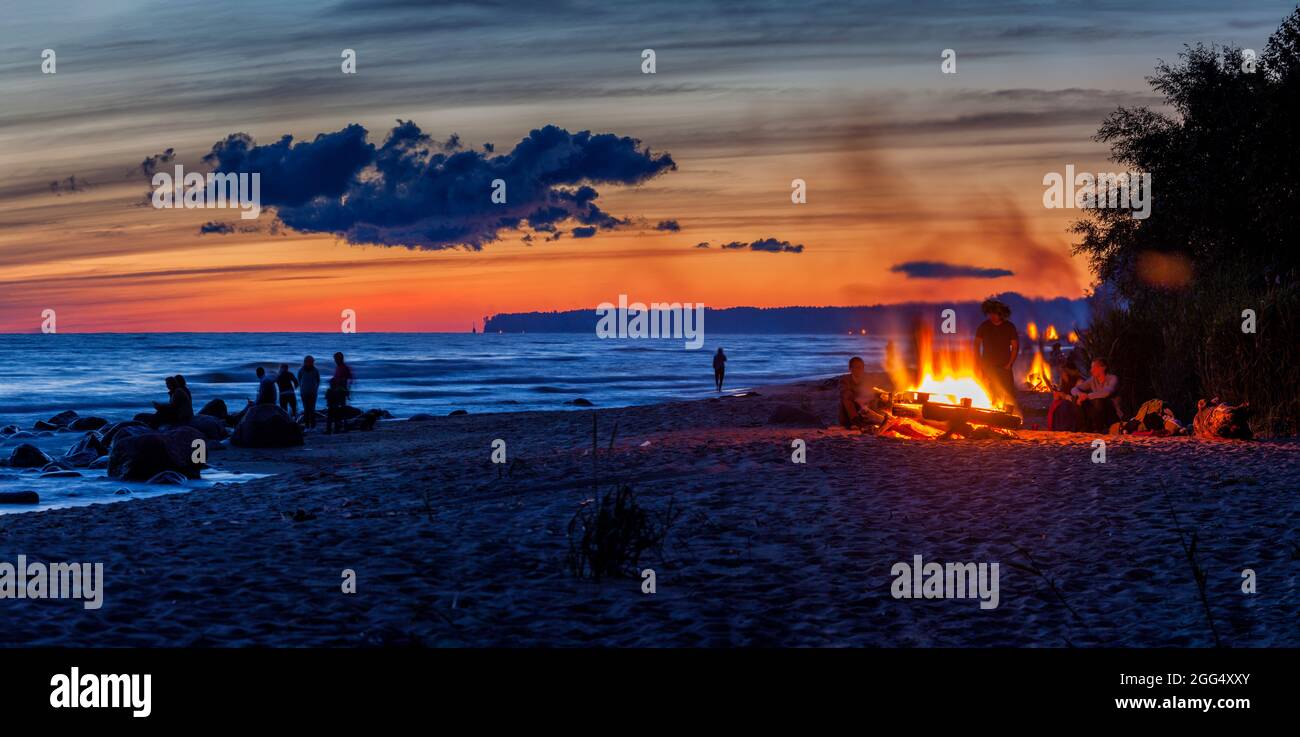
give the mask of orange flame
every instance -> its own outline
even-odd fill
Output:
[[[1057,330],[1054,325],[1049,325],[1045,336],[1045,340],[1050,341],[1054,341],[1059,340],[1059,336]]]
[[[947,343],[936,348],[932,331],[929,326],[923,325],[916,330],[917,367],[915,375],[900,361],[889,369],[894,387],[907,387],[909,391],[928,392],[936,401],[958,404],[964,399],[969,398],[974,408],[995,409],[990,396],[977,377],[973,352],[969,347],[963,348],[961,344]]]
[[[1051,390],[1048,384],[1048,369],[1040,348],[1034,347],[1031,366],[1024,379],[1024,384],[1029,390],[1044,392]]]
[[[1078,333],[1074,331],[1070,331],[1066,339],[1071,343],[1078,343],[1079,339]]]
[[[1038,338],[1038,329],[1036,323],[1031,321],[1026,324],[1026,335],[1032,340],[1036,341]]]

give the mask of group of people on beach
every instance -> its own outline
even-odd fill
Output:
[[[1085,378],[1073,361],[1073,354],[1067,358],[1057,342],[1053,347],[1049,363],[1057,377],[1047,377],[1054,397],[1048,416],[1048,429],[1055,430],[1106,433],[1122,414],[1118,401],[1119,377],[1112,373],[1107,358],[1096,358],[1091,362],[1089,375]],[[981,309],[986,318],[976,329],[973,346],[980,379],[994,404],[1014,413],[1018,406],[1013,370],[1020,351],[1019,331],[1010,320],[1010,308],[999,300],[989,299],[982,302]],[[885,418],[885,407],[880,406],[880,391],[869,385],[863,359],[855,356],[849,362],[849,373],[840,378],[839,422],[846,427],[880,425]],[[892,351],[892,343],[887,348],[886,366],[901,360]]]
[[[194,417],[192,395],[183,376],[178,374],[166,377],[165,384],[168,391],[168,403],[152,402],[155,412],[151,415],[146,415],[140,418],[155,429],[163,425],[186,422]]]
[[[1048,414],[1048,429],[1053,430],[1106,433],[1122,414],[1118,401],[1119,377],[1111,373],[1108,359],[1099,357],[1091,362],[1089,374],[1085,379],[1073,360],[1073,352],[1067,357],[1061,349],[1060,343],[1055,343],[1049,356],[1049,367],[1056,376],[1046,377],[1053,394],[1053,402]],[[1010,411],[1017,403],[1012,369],[1019,354],[1019,331],[1009,320],[1011,310],[1001,301],[990,299],[982,303],[981,308],[986,320],[977,328],[974,348],[980,364],[985,385],[993,395],[992,399]]]
[[[302,400],[302,419],[306,428],[316,428],[316,405],[321,379],[313,356],[307,355],[296,374],[291,372],[287,363],[280,364],[277,374],[272,377],[261,365],[256,368],[258,384],[254,404],[277,405],[292,417],[299,417],[296,391]],[[186,422],[194,418],[193,399],[183,375],[167,376],[165,382],[168,392],[168,402],[153,402],[154,413],[139,417],[154,428]],[[326,433],[342,432],[346,430],[343,408],[347,406],[355,376],[352,368],[345,362],[343,353],[337,351],[333,356],[335,364],[325,392],[327,422]]]
[[[296,374],[291,372],[287,363],[280,364],[277,374],[272,377],[261,365],[256,368],[258,385],[254,404],[277,405],[293,417],[298,417],[297,390],[302,400],[302,415],[305,428],[316,428],[316,405],[321,379],[313,356],[307,355]],[[343,432],[346,428],[342,410],[347,405],[355,375],[351,367],[346,363],[342,352],[336,352],[333,356],[335,364],[325,392],[327,422],[326,433]]]

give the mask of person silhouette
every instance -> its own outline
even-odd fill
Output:
[[[343,352],[336,352],[333,357],[335,362],[334,372],[329,381],[329,386],[326,392],[327,412],[327,428],[326,433],[342,432],[346,430],[343,410],[347,403],[353,378],[353,371],[345,362]]]
[[[155,412],[151,415],[141,415],[137,417],[155,429],[163,425],[172,423],[177,420],[176,402],[177,398],[177,387],[175,377],[167,376],[164,381],[168,392],[168,403],[161,403],[156,401],[152,402]]]
[[[297,402],[295,392],[299,385],[298,379],[290,372],[287,363],[282,363],[275,380],[279,393],[279,406],[290,414],[290,417],[297,417]]]
[[[174,376],[175,391],[172,395],[172,403],[178,422],[186,422],[194,418],[192,393],[188,388],[184,376],[179,374]]]
[[[265,369],[259,365],[256,370],[256,374],[259,384],[257,393],[256,404],[268,404],[275,405],[277,400],[277,390],[274,378],[267,376]]]
[[[315,410],[320,380],[320,374],[314,363],[314,356],[308,355],[303,359],[303,364],[298,373],[297,378],[303,405],[304,426],[308,428],[314,428],[316,415]]]
[[[721,393],[725,372],[725,366],[727,358],[722,348],[719,347],[713,358],[713,365],[715,380],[716,390]]]

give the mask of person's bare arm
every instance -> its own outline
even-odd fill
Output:
[[[1012,339],[1011,344],[1011,354],[1009,363],[1003,368],[1011,369],[1018,357],[1019,351],[1019,344],[1018,339]]]
[[[853,390],[848,382],[841,381],[840,386],[840,401],[843,408],[849,417],[854,418],[858,416],[859,410]]]

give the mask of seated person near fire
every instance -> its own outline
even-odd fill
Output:
[[[1114,401],[1119,381],[1119,377],[1109,373],[1107,359],[1099,358],[1092,361],[1089,377],[1076,385],[1070,390],[1081,410],[1083,430],[1087,432],[1106,433],[1112,424],[1119,420]]]
[[[855,355],[849,362],[849,373],[840,377],[839,386],[838,423],[846,428],[862,428],[881,425],[887,418],[887,411],[879,411],[878,393],[872,386],[868,380],[863,359]]]
[[[1048,412],[1047,425],[1049,430],[1074,432],[1079,430],[1078,406],[1072,391],[1083,380],[1081,372],[1073,363],[1067,360],[1059,368],[1060,377],[1059,384],[1052,386],[1053,400]]]

